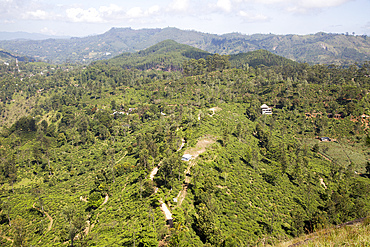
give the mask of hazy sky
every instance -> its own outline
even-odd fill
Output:
[[[58,35],[77,36],[84,36],[103,33],[107,31],[112,27],[132,27],[133,29],[173,27],[210,33],[222,34],[233,32],[239,32],[244,34],[263,33],[286,34],[306,34],[320,32],[345,33],[345,32],[370,35],[370,0],[202,0],[157,0],[153,1],[145,0],[127,1],[121,0],[0,0],[0,31],[20,31]]]

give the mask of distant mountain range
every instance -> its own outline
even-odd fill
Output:
[[[345,65],[370,60],[370,38],[366,36],[358,36],[339,34],[318,33],[307,35],[285,35],[263,34],[246,35],[238,33],[219,35],[205,33],[174,28],[154,29],[144,29],[136,30],[129,28],[114,28],[103,34],[79,38],[35,40],[0,40],[0,48],[13,52],[26,55],[44,61],[55,63],[71,62],[86,63],[93,61],[111,58],[123,53],[134,52],[145,49],[162,41],[170,39],[182,44],[186,44],[210,53],[229,54],[235,54],[264,49],[273,53],[298,62],[305,62],[313,64],[340,64]]]
[[[36,40],[55,39],[68,39],[71,37],[67,36],[61,36],[47,35],[38,33],[18,32],[0,32],[0,40]]]

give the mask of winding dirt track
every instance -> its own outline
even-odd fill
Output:
[[[172,214],[168,208],[166,204],[161,201],[160,200],[161,206],[160,205],[161,209],[163,212],[165,216],[166,220],[171,220],[172,218]]]
[[[122,157],[117,161],[116,162],[117,165],[127,154],[127,150]]]
[[[161,206],[160,207],[164,214],[166,220],[172,220],[172,214],[165,203],[164,203],[161,198],[159,201]],[[153,180],[155,175],[156,175],[162,163],[163,162],[159,162],[159,164],[155,167],[154,167],[149,176],[150,180]],[[177,152],[181,150],[184,146],[186,142],[184,141],[186,140],[182,139],[182,142],[180,146],[177,151]],[[155,187],[155,193],[157,193],[158,189],[159,188]]]
[[[100,213],[98,213],[94,223],[92,225],[91,223],[88,219],[87,224],[87,226],[83,232],[84,232],[87,237],[88,234],[93,228],[98,221],[98,218]],[[108,202],[109,198],[109,196],[107,193],[103,202],[100,206],[100,207],[104,205]],[[125,185],[126,187],[126,184]]]
[[[182,187],[182,189],[179,193],[176,198],[178,203],[177,206],[181,206],[182,203],[185,198],[187,193],[188,185],[190,183],[191,177],[190,178],[191,169],[196,163],[195,158],[197,158],[201,153],[205,152],[207,147],[216,142],[213,138],[205,137],[197,142],[196,146],[194,148],[190,148],[184,153],[192,155],[192,160],[190,160],[187,167],[184,172],[185,176],[185,182]],[[213,112],[216,109],[212,109]]]
[[[160,207],[164,214],[166,220],[172,220],[172,214],[165,203],[164,203],[161,198],[159,201],[160,203]],[[159,168],[161,164],[160,162],[152,171],[150,175],[150,179],[153,180],[154,178],[154,177],[158,171]],[[158,189],[159,188],[155,187],[155,193],[157,193]]]
[[[184,170],[185,176],[185,184],[184,184],[182,189],[177,196],[178,206],[182,206],[181,205],[186,196],[187,192],[188,185],[190,182],[190,176],[189,178],[191,167],[195,165],[196,163],[194,160],[197,157],[202,153],[205,152],[207,147],[215,142],[216,141],[211,138],[204,138],[200,140],[199,140],[195,148],[190,148],[186,153],[190,154],[194,157],[193,158],[189,163],[185,171]],[[161,206],[160,207],[163,212],[166,219],[167,220],[172,220],[172,214],[165,203],[164,203],[161,198],[159,201]],[[156,167],[155,166],[149,176],[150,179],[153,180],[159,169],[161,165],[161,161]],[[184,146],[185,145],[185,141],[186,140],[182,139],[182,143],[177,152],[181,150]],[[157,193],[158,189],[159,188],[155,187],[155,193]],[[219,109],[212,109],[213,112]]]
[[[161,161],[157,166],[153,168],[152,172],[151,172],[149,177],[151,181],[152,180],[153,180],[155,175],[156,175],[158,171],[161,164]]]
[[[45,214],[49,220],[50,221],[48,225],[47,231],[48,233],[51,229],[53,224],[53,219],[46,211],[42,212],[42,210],[36,207],[35,208],[36,201],[32,206],[32,207],[40,212]]]
[[[108,194],[106,194],[105,198],[102,204],[100,205],[102,206],[108,202],[109,198]]]

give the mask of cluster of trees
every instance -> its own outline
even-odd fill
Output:
[[[159,43],[144,50],[140,51],[136,53],[124,53],[112,59],[105,62],[111,65],[117,65],[123,68],[135,68],[141,70],[156,69],[160,69],[164,71],[177,71],[182,69],[182,64],[186,61],[190,59],[195,59],[204,58],[212,54],[186,45],[180,44],[172,40],[166,40]]]
[[[342,149],[352,148],[361,156],[370,136],[364,122],[352,120],[365,113],[369,115],[370,63],[343,68],[336,66],[297,64],[263,52],[255,53],[244,60],[216,54],[205,58],[194,51],[194,58],[187,61],[179,71],[171,71],[127,69],[126,65],[110,65],[111,61],[94,63],[89,66],[68,71],[57,69],[52,73],[27,78],[7,66],[1,76],[1,88],[16,84],[17,89],[1,91],[1,107],[7,114],[28,98],[33,101],[29,114],[15,120],[3,118],[0,140],[0,180],[2,184],[2,212],[0,216],[0,231],[9,235],[18,243],[24,243],[50,245],[67,241],[90,245],[112,244],[157,246],[159,241],[170,235],[166,240],[171,245],[188,244],[194,246],[209,244],[217,246],[254,245],[264,240],[271,243],[330,225],[365,216],[369,208],[369,179],[354,172],[370,173],[365,159],[345,158],[336,160],[323,145],[314,141],[315,136],[323,135],[338,139]],[[186,185],[184,172],[188,164],[179,160],[185,149],[192,147],[204,136],[211,136],[218,141],[199,156]],[[166,201],[173,213],[175,228],[169,232],[159,206],[159,200]],[[185,187],[188,193],[181,206],[174,205],[173,200]],[[265,103],[273,107],[273,116],[260,115],[260,106]],[[46,218],[40,211],[48,212],[54,219],[53,231],[48,231]],[[36,65],[20,63],[21,71],[34,70]],[[344,119],[336,120],[328,117],[329,113],[342,113]],[[158,165],[159,169],[153,181],[148,178],[150,172]],[[307,118],[305,113],[321,113],[321,117]],[[210,112],[209,108],[219,106],[219,111]],[[94,225],[94,229],[84,224],[87,220]],[[103,201],[110,206],[102,211]],[[249,66],[249,61],[256,61],[255,66]],[[185,148],[178,150],[184,140]],[[143,58],[152,53],[148,50]],[[165,49],[164,44],[157,49]]]
[[[190,76],[199,75],[203,75],[206,71],[210,72],[218,70],[222,70],[221,71],[230,67],[229,56],[223,55],[215,54],[211,56],[206,57],[208,58],[207,59],[201,58],[197,60],[195,59],[191,59],[183,64],[183,71],[184,75]]]

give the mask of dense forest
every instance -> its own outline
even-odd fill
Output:
[[[87,66],[72,64],[53,65],[39,62],[0,64],[0,208],[0,246],[232,246],[273,245],[300,235],[368,216],[370,211],[370,136],[369,132],[370,98],[370,63],[366,62],[345,67],[334,65],[312,65],[294,62],[262,50],[233,56],[206,53],[168,41],[135,54],[124,54],[110,60],[95,62]],[[260,114],[263,103],[272,108],[272,115]],[[183,154],[193,155],[190,161],[181,161]],[[171,49],[166,49],[166,44],[171,44]],[[171,215],[165,214],[167,208]]]

